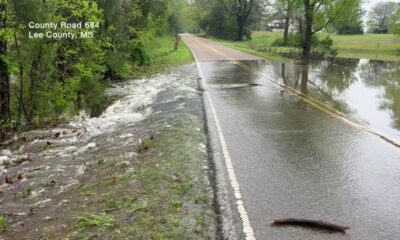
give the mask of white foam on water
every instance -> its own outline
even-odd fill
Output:
[[[178,81],[181,76],[174,74],[169,74],[165,75],[160,75],[150,78],[128,81],[120,85],[116,85],[107,91],[107,95],[118,95],[123,97],[116,101],[110,106],[97,118],[89,118],[85,113],[81,112],[70,124],[71,126],[85,129],[86,136],[81,140],[86,140],[103,133],[107,131],[111,131],[120,125],[129,124],[144,120],[146,118],[152,113],[151,105],[155,100],[157,94],[162,91],[173,85],[173,83]]]
[[[89,150],[91,149],[95,149],[96,147],[96,143],[92,142],[82,147],[73,154],[76,155],[84,153]]]
[[[10,150],[6,149],[0,151],[0,156],[11,156],[12,154]]]

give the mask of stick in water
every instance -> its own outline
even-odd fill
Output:
[[[306,226],[315,227],[323,229],[345,233],[345,230],[350,229],[350,227],[338,225],[331,223],[318,220],[301,219],[291,218],[288,218],[284,219],[280,219],[274,220],[274,221],[271,225],[275,226],[278,225],[293,225]]]

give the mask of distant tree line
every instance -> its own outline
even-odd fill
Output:
[[[323,30],[330,29],[341,34],[347,34],[362,33],[362,18],[363,12],[361,8],[361,0],[332,0],[328,1],[322,0],[276,0],[272,1],[264,0],[195,0],[193,4],[195,13],[193,16],[197,21],[198,25],[209,35],[225,39],[230,39],[238,41],[251,38],[251,27],[255,22],[276,19],[282,19],[284,23],[283,45],[287,45],[289,36],[289,25],[294,25],[297,31],[296,41],[303,49],[303,56],[309,56],[312,47],[314,34]]]
[[[155,44],[158,37],[166,35],[176,35],[186,23],[182,19],[188,6],[187,0],[0,0],[0,125],[1,129],[36,125],[58,117],[72,115],[80,109],[89,109],[93,112],[103,104],[103,82],[123,79],[130,76],[135,66],[151,64],[152,60],[152,49],[157,48]],[[74,39],[65,38],[57,39],[47,37],[32,39],[28,32],[44,33],[52,29],[29,29],[29,22],[42,23],[58,23],[62,22],[73,23],[81,22],[91,24],[90,29],[57,29],[57,32],[65,33],[70,32],[78,35],[83,31],[92,31],[94,36]]]
[[[313,47],[319,43],[314,33],[323,31],[346,35],[353,34],[364,34],[364,29],[363,18],[367,12],[362,9],[362,0],[332,0],[328,1],[324,0],[194,0],[192,6],[192,21],[196,23],[206,34],[220,38],[239,41],[251,38],[251,30],[264,30],[263,23],[273,20],[280,20],[283,24],[283,39],[279,44],[283,46],[292,44],[303,48],[303,56],[308,57]],[[367,23],[368,31],[374,33],[380,33],[399,32],[400,18],[399,3],[388,1],[384,1],[375,5],[368,13],[368,21]],[[290,34],[289,27],[296,29],[294,35],[289,39]]]

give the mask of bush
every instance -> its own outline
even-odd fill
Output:
[[[246,40],[252,40],[251,34],[252,34],[251,30],[247,27],[245,27],[244,30],[244,35]]]
[[[285,44],[283,39],[281,38],[277,39],[273,41],[272,46],[279,47],[285,47],[283,46],[290,47],[296,47],[296,48],[301,46],[301,35],[297,33],[295,34],[290,34],[288,35],[288,39],[287,44]]]
[[[327,35],[324,39],[320,40],[317,37],[315,44],[314,42],[315,49],[318,52],[323,56],[329,55],[330,56],[335,56],[338,54],[338,50],[337,48],[333,48],[333,40],[328,36]]]
[[[6,218],[2,216],[0,216],[0,233],[4,232],[6,230],[6,226],[7,222]]]
[[[148,65],[150,62],[150,58],[147,53],[145,49],[145,47],[143,43],[139,41],[133,41],[131,45],[130,57],[131,57],[132,62],[138,65],[139,66]]]
[[[283,46],[285,45],[283,39],[281,38],[277,38],[279,39],[275,39],[272,43],[271,46],[278,47]]]

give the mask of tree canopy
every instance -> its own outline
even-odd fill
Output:
[[[265,2],[264,0],[195,0],[193,4],[194,17],[199,27],[205,31],[209,35],[225,39],[229,39],[237,41],[242,41],[245,37],[250,38],[251,33],[250,28],[251,23],[255,23],[255,19],[260,19],[263,11],[262,7]]]
[[[371,10],[368,14],[368,22],[367,20],[368,31],[372,33],[389,33],[389,28],[391,19],[394,17],[399,7],[399,4],[391,1],[387,1],[389,2],[381,2],[376,4]]]
[[[124,79],[132,75],[136,66],[151,64],[157,44],[157,37],[168,35],[174,35],[181,31],[183,26],[183,13],[189,6],[187,1],[182,0],[0,0],[0,106],[1,112],[0,121],[1,127],[20,127],[24,125],[35,125],[62,116],[69,116],[84,108],[91,114],[96,114],[104,103],[103,92],[105,82]],[[62,23],[79,26],[74,28],[62,27]],[[46,24],[53,24],[43,28],[39,27]],[[57,28],[50,27],[57,24]],[[37,28],[31,27],[36,24]]]
[[[358,11],[354,11],[359,9],[360,4],[360,0],[333,0],[329,1],[321,0],[302,0],[303,3],[300,8],[300,27],[300,31],[302,38],[303,57],[308,59],[310,54],[311,48],[313,43],[312,36],[316,33],[331,26],[336,26],[341,23],[353,20],[359,16]]]

